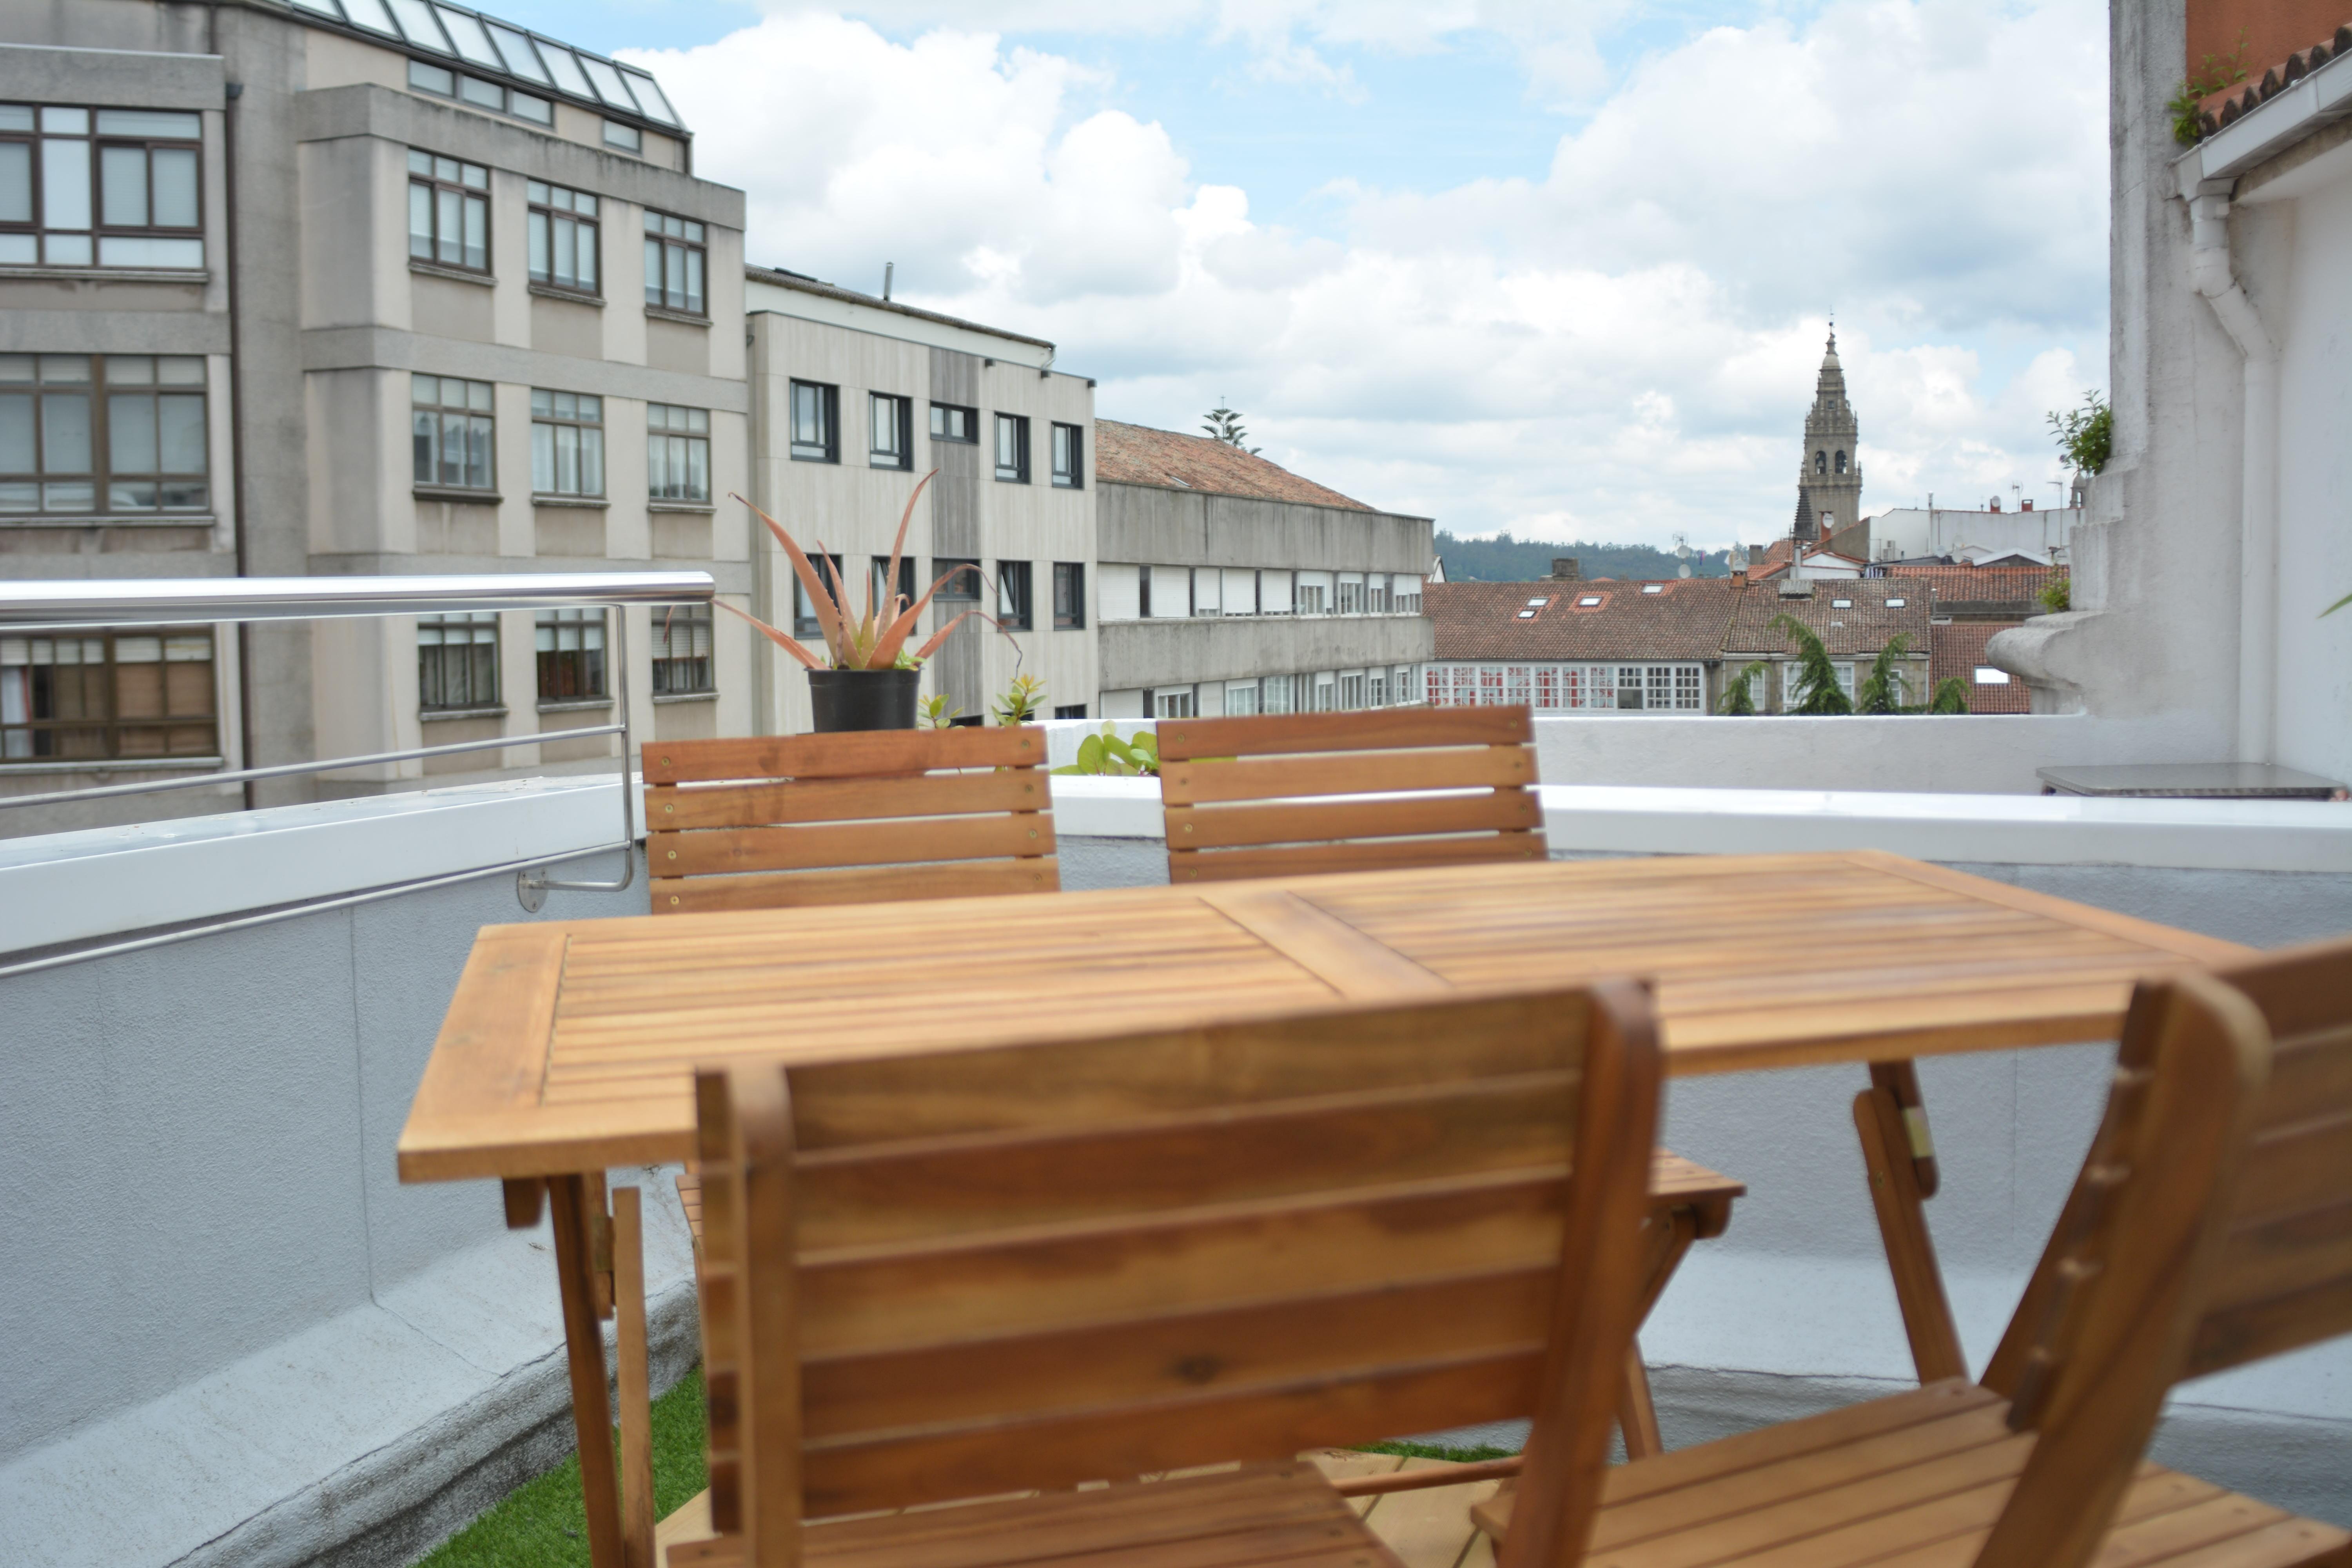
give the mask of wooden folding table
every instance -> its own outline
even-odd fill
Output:
[[[1654,981],[1669,1073],[1679,1076],[1843,1062],[1871,1064],[1873,1087],[1856,1099],[1856,1121],[1906,1328],[1924,1380],[1963,1369],[1920,1203],[1935,1187],[1933,1150],[1909,1063],[1916,1056],[2115,1039],[2135,979],[2242,956],[2240,946],[1874,851],[1835,854],[1521,863],[1055,895],[485,927],[476,941],[398,1146],[403,1182],[501,1178],[510,1223],[534,1223],[541,1191],[551,1194],[596,1568],[620,1568],[620,1541],[597,1304],[611,1289],[598,1261],[605,1168],[685,1161],[693,1147],[692,1069],[741,1057],[801,1060],[1099,1034],[1129,1026],[1218,1022],[1339,1000],[1367,1002],[1505,984],[1632,975]]]

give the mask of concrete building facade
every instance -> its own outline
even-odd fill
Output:
[[[1422,594],[1434,560],[1432,520],[1378,511],[1241,449],[1214,440],[1101,420],[1097,508],[1100,574],[1102,715],[1114,719],[1364,709],[1419,701],[1418,671],[1433,647]]]
[[[946,697],[961,722],[981,722],[1019,674],[1044,681],[1047,713],[1083,718],[1097,711],[1091,380],[1053,370],[1054,344],[857,293],[791,272],[751,267],[744,282],[754,426],[751,500],[783,526],[812,561],[834,556],[858,608],[886,569],[898,523],[919,480],[931,473],[910,519],[898,589],[911,601],[950,571],[957,574],[934,600],[915,645],[964,611],[976,611],[925,666],[924,693]],[[742,508],[757,559],[754,614],[822,653],[816,614],[782,547]],[[803,731],[810,726],[807,680],[788,655],[761,642],[755,710],[761,732]]]
[[[2111,318],[2112,458],[2088,486],[2085,520],[2072,535],[2072,609],[1995,637],[1988,657],[2032,682],[2035,710],[2160,723],[2176,760],[2273,763],[2339,781],[2352,776],[2352,615],[2325,612],[2352,587],[2352,533],[2344,525],[2352,486],[2352,403],[2344,369],[2352,304],[2342,285],[2352,261],[2352,29],[2287,6],[2222,0],[2155,0],[2111,6]],[[2216,41],[2243,37],[2250,53],[2246,83],[2208,105],[2215,112],[2193,145],[2179,142],[2167,101]]]
[[[691,136],[650,76],[454,5],[325,0],[303,6],[79,0],[70,6],[12,5],[0,54],[0,543],[6,574],[22,577],[358,574],[674,564],[712,570],[724,592],[749,603],[748,534],[719,521],[711,479],[747,464],[740,295],[709,284],[741,269],[742,194],[691,175]],[[131,777],[511,737],[513,747],[256,785],[258,800],[358,794],[504,770],[565,771],[611,758],[618,739],[542,740],[605,721],[623,679],[654,734],[740,731],[750,721],[747,640],[737,629],[633,613],[628,669],[605,668],[612,631],[593,611],[10,639],[0,650],[0,791],[20,795]],[[219,809],[236,795],[198,789],[132,804],[138,815]]]

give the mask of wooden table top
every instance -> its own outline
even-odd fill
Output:
[[[478,936],[398,1145],[403,1181],[538,1175],[684,1160],[693,1145],[692,1069],[741,1055],[806,1059],[1079,1036],[1137,1026],[1215,1022],[1307,1006],[1629,974],[1654,979],[1670,1073],[1679,1076],[2116,1038],[2135,978],[2242,957],[2237,945],[1871,850],[1853,853],[1516,863],[1054,895],[488,926]]]

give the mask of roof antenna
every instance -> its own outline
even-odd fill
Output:
[[[885,273],[882,286],[881,298],[886,303],[891,299],[895,262],[886,262]]]

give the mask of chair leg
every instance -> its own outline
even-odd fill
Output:
[[[1967,1367],[1923,1210],[1927,1184],[1934,1179],[1932,1143],[1927,1142],[1925,1115],[1912,1088],[1907,1106],[1895,1071],[1882,1075],[1874,1065],[1874,1087],[1855,1097],[1853,1110],[1879,1226],[1915,1364],[1923,1384],[1966,1374]],[[1882,1064],[1908,1071],[1909,1063]]]
[[[588,1203],[589,1181],[583,1176],[551,1177],[548,1182],[556,1261],[562,1294],[571,1385],[592,1568],[626,1568],[623,1553],[603,1339],[597,1317],[594,1261],[592,1253],[594,1227]]]
[[[1618,1420],[1629,1461],[1650,1458],[1664,1451],[1645,1364],[1637,1340],[1627,1346],[1618,1407]]]
[[[654,1540],[655,1514],[650,1423],[649,1352],[644,1272],[640,1189],[630,1186],[613,1189],[614,1289],[615,1306],[622,1529],[627,1568],[656,1568]]]

